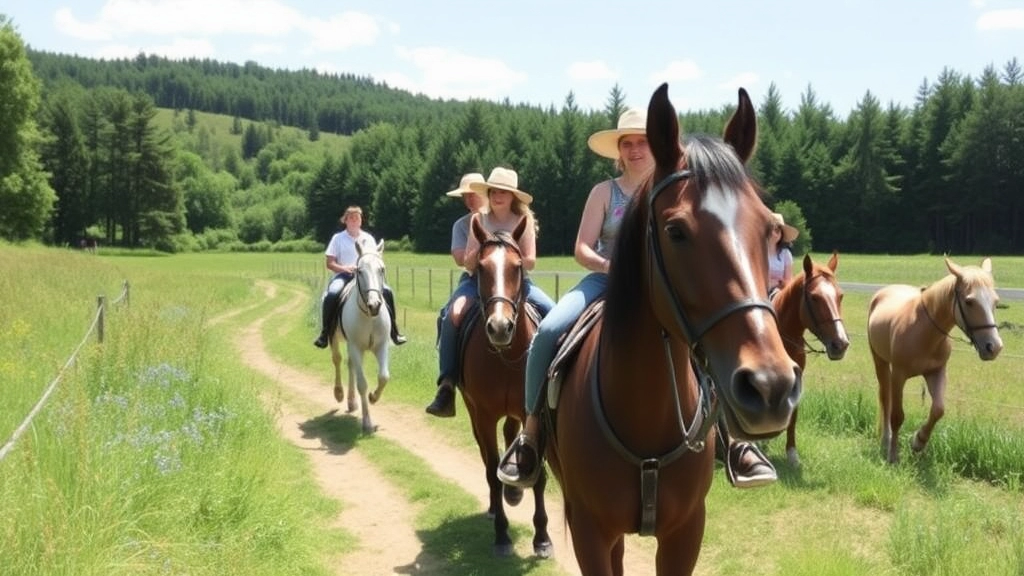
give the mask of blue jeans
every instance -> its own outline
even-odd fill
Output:
[[[538,402],[541,388],[546,378],[548,369],[556,352],[555,347],[558,339],[580,316],[587,306],[604,293],[607,285],[607,274],[594,272],[584,277],[574,288],[564,294],[541,322],[531,344],[527,359],[525,388],[526,412],[533,415],[539,407]]]
[[[448,302],[441,312],[438,347],[439,351],[439,374],[438,383],[443,379],[448,379],[454,383],[456,379],[454,372],[458,363],[458,331],[454,324],[450,310],[452,303],[462,296],[466,296],[468,305],[474,305],[479,292],[476,277],[464,273],[460,278],[458,285],[452,294]],[[540,288],[527,278],[526,300],[537,307],[543,318],[555,307],[555,302]]]

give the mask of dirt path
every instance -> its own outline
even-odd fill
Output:
[[[281,433],[309,456],[323,492],[345,504],[336,522],[360,538],[361,548],[337,563],[339,574],[379,575],[390,574],[446,574],[443,561],[424,552],[412,524],[416,509],[354,448],[331,444],[320,438],[310,438],[301,431],[303,422],[340,408],[323,382],[323,376],[302,372],[277,361],[266,351],[261,332],[264,322],[277,316],[291,314],[305,306],[307,294],[291,289],[292,297],[287,302],[242,329],[236,343],[245,362],[279,384],[282,393],[277,421]],[[477,498],[482,510],[486,510],[488,498],[478,453],[454,447],[426,423],[427,415],[420,410],[388,403],[385,399],[371,410],[378,427],[377,434],[398,444],[429,462],[438,476],[446,478]],[[564,513],[560,501],[549,497],[546,502],[550,520],[549,531],[555,548],[553,559],[569,574],[579,574],[571,548],[571,542],[564,530]],[[654,574],[653,557],[639,552],[627,539],[626,574]],[[527,500],[524,505],[506,508],[511,522],[530,526],[532,507]],[[258,284],[271,299],[277,293],[278,285],[263,280]],[[531,553],[530,542],[516,542],[518,555],[525,556]],[[216,323],[236,314],[230,313],[210,321]]]

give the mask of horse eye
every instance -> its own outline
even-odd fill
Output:
[[[686,237],[685,233],[683,229],[679,224],[671,223],[666,225],[664,229],[666,234],[670,240],[677,242],[685,241]]]

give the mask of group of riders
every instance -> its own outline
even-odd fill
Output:
[[[560,335],[569,330],[588,306],[604,295],[616,238],[626,206],[653,170],[654,162],[646,137],[646,110],[630,109],[621,114],[616,128],[598,131],[588,138],[588,147],[598,155],[613,161],[618,175],[595,185],[588,194],[580,222],[574,250],[575,260],[589,272],[556,302],[527,278],[526,300],[542,318],[527,354],[525,383],[526,419],[522,431],[501,459],[497,473],[503,483],[520,488],[533,487],[542,468],[540,398]],[[481,173],[464,174],[457,188],[446,193],[450,197],[461,197],[467,211],[451,227],[451,255],[462,272],[457,285],[438,317],[439,372],[435,397],[425,410],[436,417],[454,417],[458,364],[459,320],[476,299],[477,289],[475,272],[480,243],[470,231],[474,218],[488,233],[513,232],[524,218],[527,225],[518,242],[524,269],[527,273],[535,267],[537,223],[530,207],[532,196],[518,188],[518,173],[505,167],[495,167],[486,180]],[[326,267],[334,274],[322,299],[322,331],[314,343],[318,348],[326,347],[335,330],[342,289],[354,277],[358,256],[357,243],[376,243],[373,237],[362,229],[362,209],[350,206],[340,220],[345,229],[335,234],[325,249]],[[733,440],[722,422],[718,422],[718,452],[732,486],[748,488],[772,483],[778,478],[772,464],[755,444]],[[791,274],[792,258],[774,246],[770,255],[771,287],[776,288]],[[391,339],[397,346],[407,342],[397,327],[393,292],[385,284],[383,294],[391,316]],[[776,215],[776,235],[780,244],[793,241],[796,230]]]

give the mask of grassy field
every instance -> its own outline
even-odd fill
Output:
[[[357,536],[327,527],[336,507],[317,493],[304,458],[277,436],[259,398],[269,384],[239,363],[227,342],[233,328],[275,307],[253,285],[262,278],[304,287],[310,296],[308,309],[264,334],[276,357],[292,365],[329,374],[330,362],[309,344],[316,332],[315,302],[325,278],[320,255],[235,254],[147,256],[104,253],[98,256],[44,248],[0,246],[0,284],[6,299],[0,311],[0,378],[7,393],[0,409],[0,442],[5,442],[81,340],[94,315],[97,295],[118,296],[126,279],[131,284],[130,305],[109,306],[104,344],[87,343],[81,361],[68,373],[32,427],[0,465],[0,550],[5,574],[320,574],[330,554],[359,545]],[[785,463],[782,438],[770,441],[766,449],[779,468],[780,483],[754,491],[734,491],[718,473],[708,501],[708,526],[698,574],[1024,574],[1024,530],[1021,475],[1024,470],[1023,301],[1005,301],[998,314],[1006,349],[996,362],[983,363],[958,339],[951,363],[947,410],[925,455],[888,467],[878,448],[874,375],[864,333],[869,293],[848,292],[843,310],[852,345],[844,361],[830,362],[822,355],[809,355],[798,440],[804,466],[794,470]],[[387,401],[422,408],[432,396],[436,367],[433,318],[449,292],[450,258],[385,252],[399,304],[399,320],[413,341],[393,353]],[[369,457],[412,498],[450,493],[416,520],[426,549],[439,549],[437,526],[445,516],[474,508],[464,493],[434,477],[405,477],[418,458],[398,446],[376,441]],[[841,255],[838,276],[843,282],[927,284],[946,273],[941,257]],[[542,258],[535,280],[551,294],[569,289],[579,275],[570,258]],[[993,258],[998,286],[1024,287],[1024,257]],[[430,421],[456,445],[475,450],[464,409],[455,419]],[[927,409],[917,380],[907,386],[905,438],[923,419]],[[456,525],[445,538],[489,539],[468,525]],[[551,565],[518,563],[513,573],[551,574]],[[211,330],[208,321],[236,308],[246,311]],[[466,561],[494,567],[485,546],[480,558]],[[959,264],[977,264],[981,257],[955,257]]]

